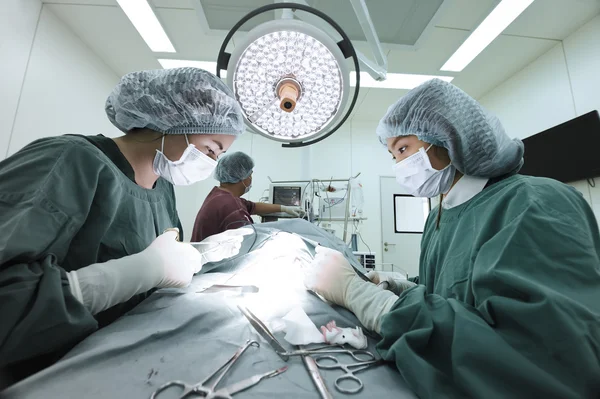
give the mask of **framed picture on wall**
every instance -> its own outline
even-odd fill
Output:
[[[431,203],[429,199],[425,198],[418,198],[411,195],[399,194],[394,194],[394,225],[395,233],[399,233],[422,234],[423,232],[425,223],[431,209]]]

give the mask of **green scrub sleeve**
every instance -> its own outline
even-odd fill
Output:
[[[385,359],[394,363],[411,388],[422,398],[459,397],[487,398],[572,398],[595,397],[600,391],[600,310],[599,294],[600,280],[597,228],[589,222],[594,218],[575,210],[558,212],[551,201],[534,201],[523,211],[508,221],[499,216],[497,222],[503,226],[478,249],[471,278],[457,279],[456,284],[471,284],[475,306],[470,306],[453,298],[427,293],[423,285],[405,291],[389,313],[383,317],[381,328],[382,341],[377,346]],[[464,254],[466,263],[472,254]]]
[[[66,273],[58,261],[66,254],[71,240],[85,219],[93,199],[98,171],[84,168],[73,168],[73,161],[77,164],[77,152],[72,150],[75,145],[40,141],[27,147],[19,153],[0,163],[0,259],[0,367],[72,346],[97,328],[97,321],[71,293]]]

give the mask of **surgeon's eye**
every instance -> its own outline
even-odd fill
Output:
[[[407,147],[408,146],[402,146],[404,147],[400,147],[398,150],[398,153],[399,151],[401,155],[402,154],[406,151]]]
[[[207,154],[210,157],[215,160],[217,160],[217,157],[215,153],[210,147],[206,146]]]

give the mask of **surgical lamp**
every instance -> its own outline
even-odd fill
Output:
[[[334,133],[349,117],[357,100],[360,86],[360,74],[358,58],[351,41],[338,24],[325,14],[309,6],[295,3],[275,3],[258,8],[241,19],[229,32],[223,42],[218,56],[216,74],[220,77],[220,70],[227,70],[227,82],[241,106],[246,124],[251,130],[268,138],[285,143],[282,147],[298,147],[310,145],[322,140]],[[331,36],[314,26],[291,17],[266,22],[249,31],[231,54],[224,51],[236,31],[246,22],[259,14],[282,8],[284,13],[299,10],[313,14],[329,23],[343,38],[338,44]],[[354,62],[356,77],[356,86],[350,106],[346,109],[350,85],[349,72],[346,60],[351,57]]]

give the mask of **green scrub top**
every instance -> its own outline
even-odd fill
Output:
[[[133,170],[113,140],[100,136],[61,136],[37,140],[0,163],[0,279],[0,367],[8,365],[9,370],[23,369],[22,374],[26,375],[51,362],[99,327],[111,322],[143,300],[148,293],[140,295],[94,316],[71,294],[66,273],[96,263],[104,262],[140,252],[167,228],[181,226],[177,213],[173,186],[163,179],[158,179],[153,189],[144,189],[136,184]]]
[[[553,180],[515,175],[490,186],[466,203],[455,208],[442,210],[439,228],[435,226],[439,207],[430,214],[423,233],[419,285],[403,293],[390,312],[383,317],[381,329],[383,339],[377,347],[386,360],[394,362],[404,379],[421,398],[591,398],[600,395],[600,239],[595,216],[583,197],[571,187]]]

